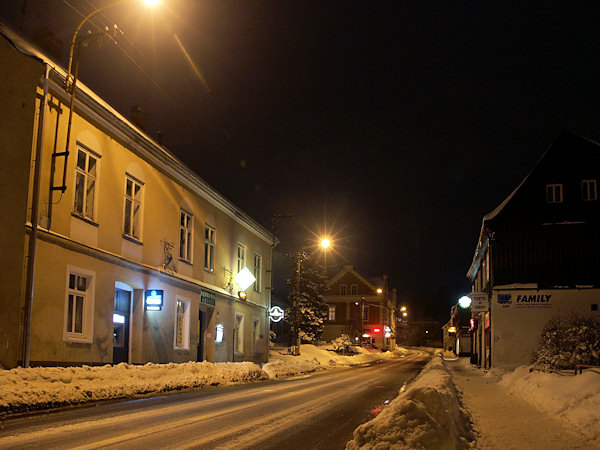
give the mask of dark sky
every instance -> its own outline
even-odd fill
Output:
[[[273,214],[295,214],[278,225],[277,277],[283,280],[288,273],[282,254],[304,245],[326,230],[333,235],[335,249],[326,260],[330,271],[340,264],[353,264],[366,276],[389,275],[401,301],[410,305],[417,314],[448,316],[448,306],[470,290],[465,275],[471,262],[483,216],[497,206],[515,188],[563,128],[596,140],[600,139],[600,103],[599,62],[600,48],[600,2],[554,1],[484,2],[480,1],[254,0],[165,0],[152,14],[133,1],[95,16],[93,25],[117,23],[124,33],[115,43],[86,49],[81,61],[81,79],[127,117],[134,103],[146,110],[148,134],[162,131],[165,145],[214,187],[269,229]],[[0,15],[66,64],[68,45],[82,14],[111,0],[16,0],[0,5]]]

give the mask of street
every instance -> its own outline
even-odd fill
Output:
[[[157,448],[295,448],[328,449],[343,448],[357,426],[373,417],[371,411],[396,397],[401,386],[415,377],[431,356],[424,353],[417,354],[366,366],[337,370],[289,379],[222,387],[115,403],[105,403],[91,406],[5,419],[0,422],[0,448]]]

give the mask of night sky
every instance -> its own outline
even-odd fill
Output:
[[[276,278],[284,281],[288,270],[283,254],[313,243],[324,231],[333,236],[334,250],[327,255],[329,271],[351,263],[365,276],[388,274],[401,302],[409,305],[416,317],[448,317],[450,305],[470,290],[466,275],[474,252],[483,216],[497,206],[516,187],[563,128],[596,140],[600,139],[600,47],[600,2],[555,1],[497,2],[453,1],[165,0],[153,13],[133,1],[98,14],[84,30],[116,22],[123,32],[115,41],[84,50],[79,78],[128,118],[132,104],[140,105],[147,114],[146,131],[155,138],[160,129],[164,145],[225,196],[270,230],[273,214],[294,214],[294,218],[282,220],[275,231],[282,244],[276,249]],[[83,15],[111,0],[16,0],[0,4],[0,15],[66,65],[70,38]],[[285,297],[285,291],[277,287],[274,296]]]

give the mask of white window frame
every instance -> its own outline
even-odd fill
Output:
[[[214,273],[214,267],[215,245],[215,238],[216,228],[206,223],[205,226],[205,235],[204,248],[205,252],[204,261],[204,269],[210,273]]]
[[[180,217],[179,226],[180,230],[179,235],[179,258],[184,261],[192,264],[193,244],[193,215],[183,209],[180,209]]]
[[[588,201],[595,201],[598,199],[597,192],[597,183],[596,179],[587,179],[581,181],[582,200],[587,202]]]
[[[63,340],[68,342],[93,343],[93,333],[95,289],[96,272],[69,265],[66,270],[65,297],[63,327]],[[75,319],[73,313],[71,321],[69,321],[69,307],[73,296],[82,297],[81,318],[81,332],[74,331],[72,327]],[[76,285],[78,278],[85,278],[86,282],[86,287],[85,291],[78,290]],[[75,288],[70,284],[71,276],[75,276]],[[74,312],[75,307],[71,308]]]
[[[254,256],[254,275],[255,279],[254,286],[254,291],[261,293],[262,286],[262,255],[255,253]]]
[[[340,295],[343,296],[347,295],[347,285],[345,284],[340,284]]]
[[[235,313],[235,324],[236,336],[234,344],[234,349],[235,353],[242,354],[244,353],[244,314]]]
[[[77,154],[75,160],[75,172],[73,204],[73,213],[77,216],[91,221],[95,221],[97,200],[99,168],[100,155],[94,152],[78,143],[77,146]],[[84,167],[79,167],[79,157],[81,153],[85,156]],[[90,172],[90,159],[95,161],[93,172]],[[78,198],[81,198],[81,204],[78,208]],[[92,186],[91,193],[91,201],[90,198],[90,183]],[[82,180],[82,184],[78,184],[78,180]]]
[[[334,305],[329,305],[328,308],[328,320],[331,321],[335,321],[336,319],[336,306]]]
[[[177,295],[175,304],[174,337],[174,350],[189,350],[190,332],[190,300]]]
[[[247,247],[242,244],[238,243],[237,246],[237,269],[236,274],[240,272],[242,269],[246,267],[246,253]]]
[[[563,184],[546,184],[546,202],[550,204],[554,204],[563,203]]]
[[[127,173],[124,192],[123,231],[124,236],[140,241],[142,240],[143,219],[144,187],[144,183]],[[132,190],[132,195],[129,195],[127,191],[128,182],[131,182]],[[127,204],[130,203],[131,205],[128,218]],[[139,189],[139,195],[135,196],[136,185]],[[129,230],[127,230],[127,224],[129,221]]]

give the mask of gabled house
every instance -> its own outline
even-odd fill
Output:
[[[66,71],[17,34],[0,24],[0,93],[4,101],[0,117],[0,191],[1,228],[0,257],[3,261],[0,273],[0,365],[8,369],[27,362],[33,365],[92,365],[124,362],[128,363],[250,360],[266,363],[268,356],[271,251],[273,242],[272,234],[207,184],[176,157],[78,81],[70,136],[67,131],[70,97],[65,88]],[[246,268],[256,279],[242,296],[236,275]]]
[[[348,335],[354,342],[384,350],[391,350],[395,347],[396,325],[396,294],[395,289],[390,291],[387,277],[368,279],[364,277],[351,265],[347,265],[327,282],[328,293],[325,297],[328,307],[328,315],[324,325],[323,340],[330,341],[344,334]]]
[[[600,146],[594,142],[564,131],[549,148],[526,178],[496,209],[484,217],[473,261],[466,275],[472,283],[472,309],[474,321],[474,347],[478,364],[484,367],[512,367],[530,363],[544,324],[555,315],[575,314],[597,316],[600,299],[600,205],[598,197],[598,182],[600,178]]]

